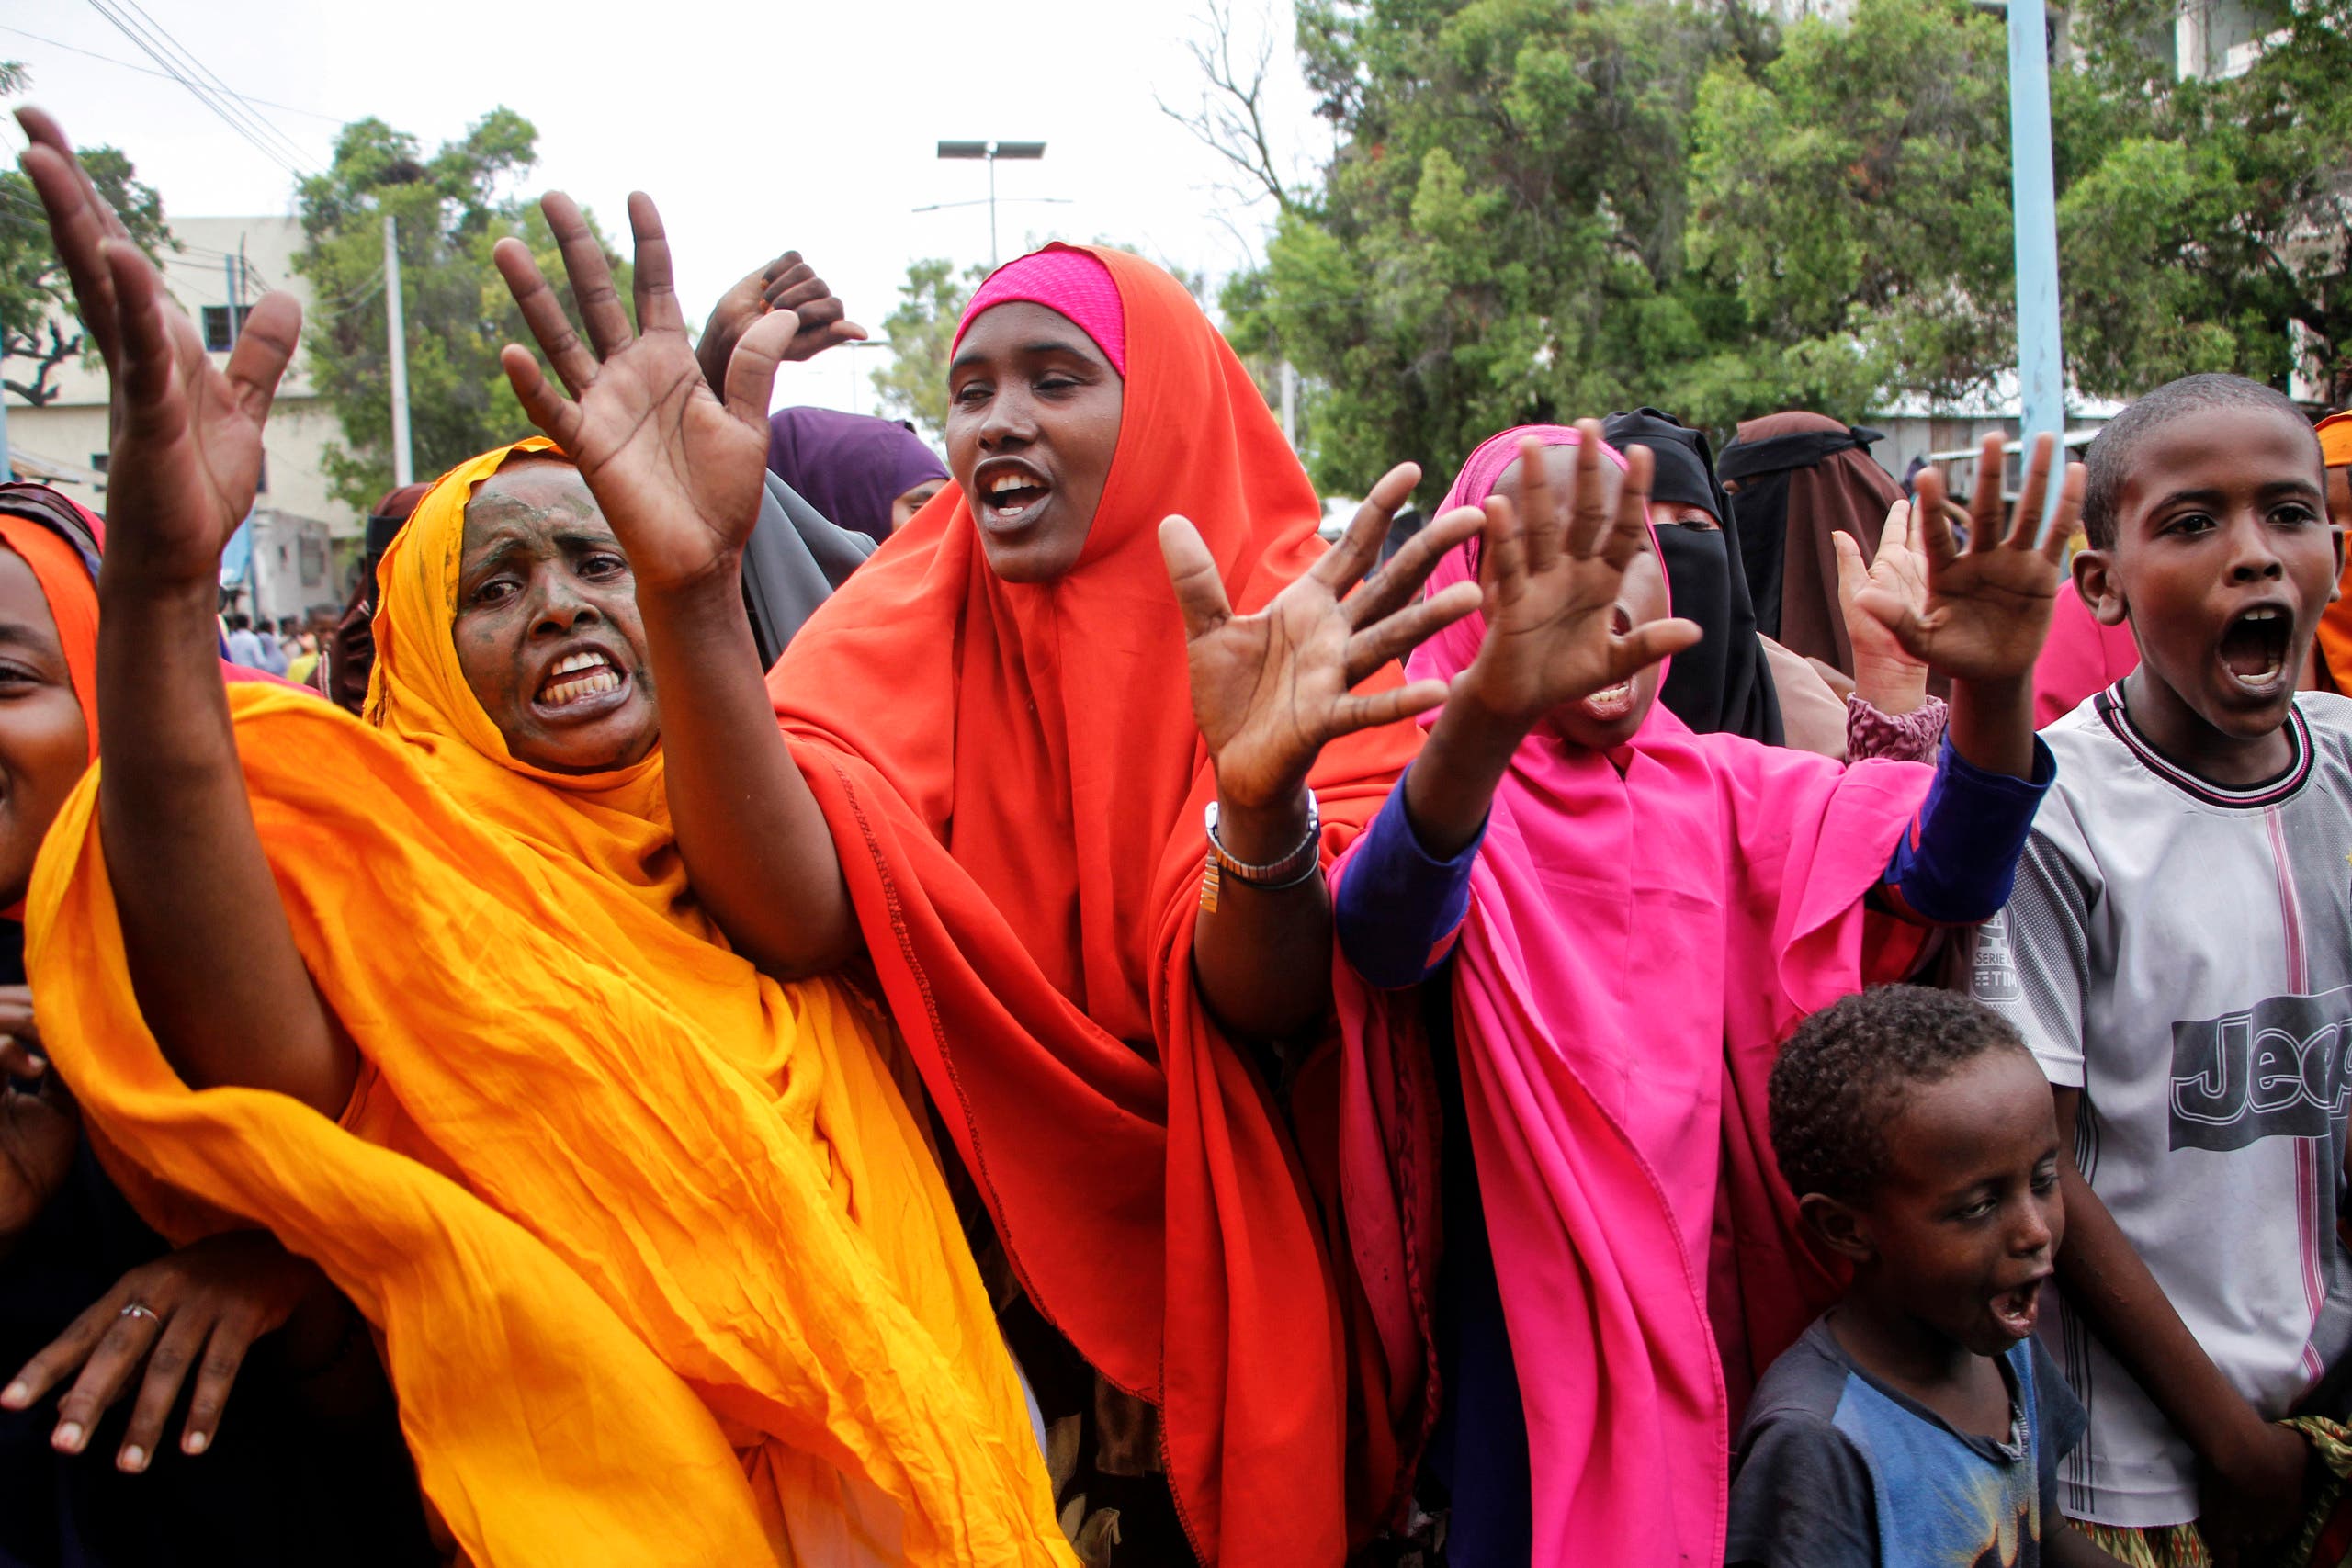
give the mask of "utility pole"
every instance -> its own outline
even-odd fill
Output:
[[[406,487],[413,479],[403,311],[395,216],[388,213],[383,216],[384,278],[387,304],[392,459],[395,487]]]
[[[1281,426],[1285,439],[1296,452],[1297,448],[1296,418],[1296,395],[1297,380],[1295,366],[1286,357],[1281,362],[1279,370]]]
[[[2021,443],[2030,456],[2036,436],[2046,432],[2064,442],[2065,413],[2049,84],[2049,41],[2044,0],[2009,0],[2007,10],[2013,200]],[[2054,507],[2058,486],[2051,485],[2046,504]]]

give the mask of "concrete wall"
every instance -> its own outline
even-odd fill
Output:
[[[301,243],[300,224],[288,217],[175,218],[171,229],[184,248],[165,254],[162,267],[169,291],[201,323],[204,308],[252,304],[271,288],[288,289],[311,307],[309,285],[293,275],[292,260]],[[50,478],[86,504],[104,513],[103,457],[107,449],[107,381],[102,367],[70,362],[51,374],[61,395],[44,407],[33,408],[7,393],[7,430],[12,457],[21,457],[28,471]],[[283,382],[265,432],[266,472],[256,509],[316,521],[333,538],[356,538],[364,532],[364,515],[331,498],[322,463],[324,448],[340,434],[334,416],[315,396],[306,374],[307,355],[299,352]],[[29,367],[11,363],[12,375]]]

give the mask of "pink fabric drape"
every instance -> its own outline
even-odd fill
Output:
[[[1495,800],[1451,981],[1469,1130],[1530,1430],[1536,1562],[1720,1562],[1732,1421],[1762,1369],[1834,1295],[1840,1281],[1804,1245],[1766,1138],[1765,1081],[1779,1044],[1809,1010],[1914,965],[1921,935],[1861,908],[1926,795],[1928,768],[1871,761],[1850,766],[1727,735],[1697,735],[1656,705],[1630,744],[1606,755],[1567,747],[1544,728],[1522,743]],[[1438,1248],[1434,1088],[1409,1001],[1365,987],[1341,962],[1338,987],[1348,1046],[1340,1149],[1350,1238],[1396,1389],[1419,1389],[1430,1409],[1430,1309]],[[1484,628],[1476,615],[1437,635],[1410,661],[1412,677],[1452,677],[1474,658]],[[1473,454],[1445,508],[1483,500],[1522,433],[1510,431]],[[1431,578],[1432,592],[1470,571],[1459,550]],[[1573,431],[1536,429],[1548,444],[1573,442]]]

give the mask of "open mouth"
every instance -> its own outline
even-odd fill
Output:
[[[985,466],[975,477],[975,489],[987,522],[1001,525],[1021,521],[1051,496],[1052,485],[1026,463],[1002,462]]]
[[[2286,666],[2292,620],[2285,609],[2277,606],[2261,606],[2244,612],[2232,620],[2221,639],[2219,659],[2234,682],[2250,694],[2266,697],[2274,696],[2286,685]]]
[[[1611,723],[1627,716],[1634,705],[1635,677],[1591,693],[1582,699],[1579,705],[1589,717],[1603,723]],[[1612,633],[1622,637],[1632,629],[1631,616],[1621,604],[1613,610]]]
[[[2038,1320],[2039,1296],[2048,1276],[2037,1276],[2021,1286],[1993,1297],[1990,1305],[1991,1314],[2005,1333],[2014,1339],[2023,1339],[2033,1332]]]
[[[548,674],[534,701],[544,711],[561,711],[620,691],[627,679],[605,653],[592,649],[571,654],[559,660]]]

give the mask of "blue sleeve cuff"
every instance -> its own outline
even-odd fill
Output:
[[[1456,855],[1442,861],[1432,857],[1418,838],[1406,809],[1404,783],[1401,777],[1353,853],[1336,897],[1335,919],[1340,947],[1352,968],[1368,984],[1383,989],[1404,988],[1425,979],[1446,957],[1467,910],[1471,870],[1483,840],[1484,829]]]
[[[1970,926],[1990,918],[2007,905],[2018,862],[2029,839],[2037,808],[2055,778],[2056,761],[2039,736],[2033,739],[2033,777],[2029,780],[1980,770],[1957,754],[1947,737],[1939,748],[1935,776],[1918,811],[1890,861],[1883,890],[1894,912],[1921,924]]]

